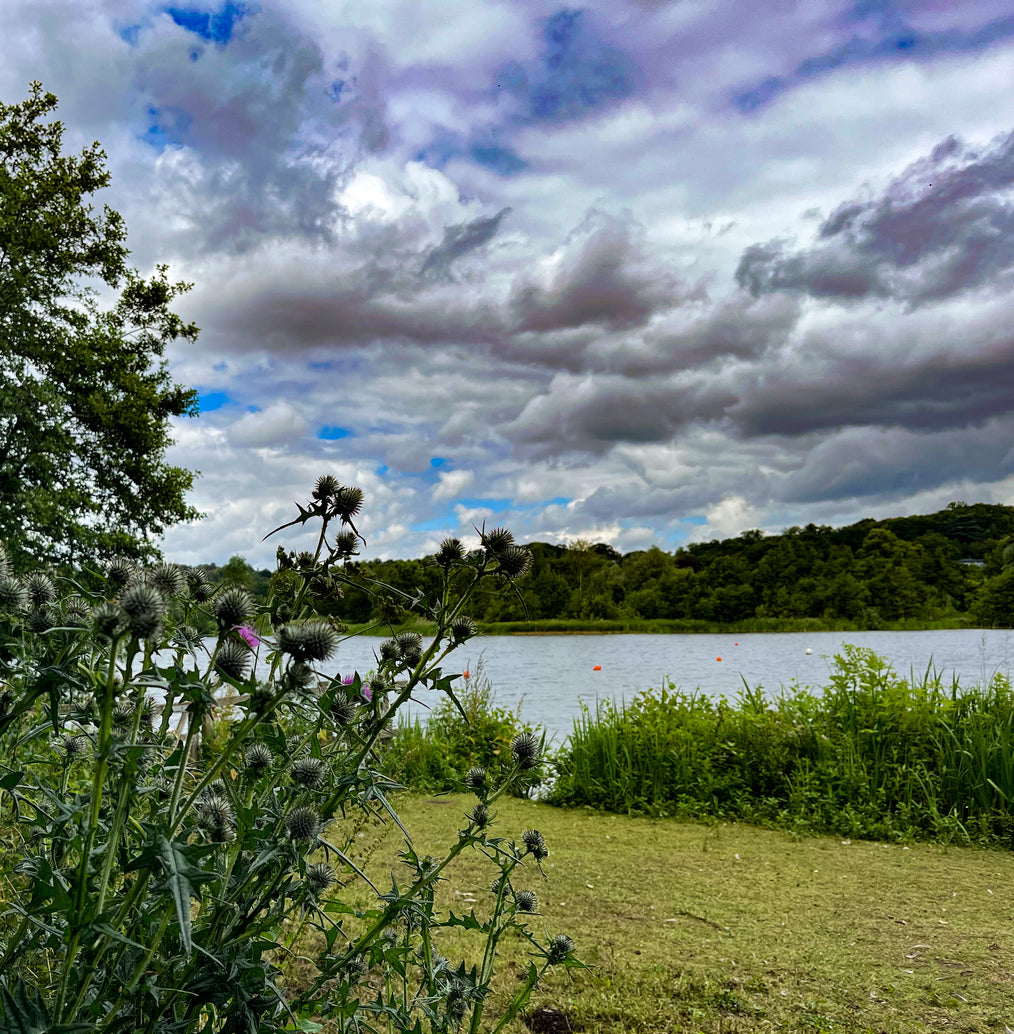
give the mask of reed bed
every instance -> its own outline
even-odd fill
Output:
[[[586,707],[556,760],[556,777],[549,800],[559,805],[583,805],[628,814],[735,819],[795,829],[885,840],[920,839],[1014,846],[1014,694],[1007,678],[997,674],[987,686],[967,687],[944,683],[933,671],[905,680],[871,650],[848,646],[837,658],[828,684],[821,693],[794,686],[775,699],[747,686],[734,702],[680,691],[672,684],[624,703],[601,702],[594,711]]]

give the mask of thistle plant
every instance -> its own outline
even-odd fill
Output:
[[[146,570],[115,560],[92,591],[36,571],[20,579],[0,554],[0,1030],[196,1032],[321,1030],[394,1032],[502,1029],[518,1012],[549,965],[578,966],[569,937],[533,931],[538,898],[528,884],[539,877],[550,848],[537,830],[494,836],[496,800],[539,770],[542,746],[530,733],[515,737],[504,773],[470,770],[463,786],[475,796],[441,857],[419,856],[397,815],[392,794],[400,788],[378,768],[378,746],[409,697],[422,693],[454,695],[446,658],[476,631],[466,612],[471,595],[487,584],[509,592],[531,563],[526,552],[503,528],[482,536],[476,551],[448,539],[433,558],[443,574],[441,594],[402,601],[435,621],[432,638],[402,633],[385,642],[370,686],[359,677],[324,677],[316,667],[339,652],[341,631],[317,610],[356,576],[349,563],[362,541],[354,522],[363,502],[361,491],[325,475],[291,524],[321,523],[314,553],[280,552],[274,591],[260,609],[240,587],[213,588],[205,578],[162,563]],[[436,908],[435,889],[465,851],[488,858],[492,880],[489,908],[459,917]],[[398,825],[406,841],[399,871],[379,886],[352,859],[356,823],[380,818]],[[506,934],[524,944],[530,957],[522,982],[496,1016],[487,1016],[494,962]],[[223,691],[235,701],[224,744],[212,752],[195,749]],[[476,940],[470,957],[448,961],[437,950],[440,929],[458,927]],[[302,960],[298,980],[285,969],[296,945]],[[214,639],[201,640],[199,627],[216,628]]]

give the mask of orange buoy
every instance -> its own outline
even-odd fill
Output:
[[[721,662],[723,657],[719,656],[715,658],[717,662]]]
[[[470,673],[467,669],[462,672],[462,677],[466,679],[470,678]]]
[[[593,667],[593,671],[601,671],[602,669],[601,665],[594,665]]]

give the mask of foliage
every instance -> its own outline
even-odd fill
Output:
[[[19,580],[0,559],[0,794],[0,872],[6,900],[0,931],[0,1030],[196,1032],[316,1030],[320,1020],[341,1031],[478,1031],[485,1011],[499,943],[508,935],[526,947],[530,958],[495,1028],[514,1017],[548,966],[576,966],[569,937],[538,938],[529,927],[536,898],[514,882],[546,857],[545,840],[535,829],[509,838],[492,833],[492,807],[516,783],[540,769],[540,744],[526,733],[512,739],[508,766],[466,781],[475,798],[448,850],[434,856],[417,852],[391,801],[397,785],[376,766],[377,746],[405,702],[419,689],[450,695],[452,679],[440,666],[476,629],[463,612],[477,585],[493,581],[508,589],[525,570],[526,555],[501,528],[487,534],[472,554],[452,540],[439,553],[442,594],[416,602],[437,625],[430,643],[410,633],[385,642],[373,688],[320,677],[314,669],[339,647],[339,629],[315,615],[315,588],[349,580],[344,563],[355,551],[361,491],[323,476],[294,523],[321,522],[316,554],[281,558],[289,575],[259,612],[244,588],[227,584],[211,594],[209,583],[166,563],[142,569],[120,559],[109,566],[103,593],[91,594],[38,571]],[[440,913],[433,894],[458,856],[483,857],[496,881],[489,912]],[[398,869],[384,885],[371,882],[351,857],[357,829],[380,818],[397,824],[407,838]],[[234,720],[215,752],[195,749],[222,692],[233,697]],[[437,936],[454,929],[476,942],[477,960],[443,958]],[[212,651],[206,652],[192,620],[200,612],[218,628]],[[282,975],[296,941],[301,959],[296,974]]]
[[[32,563],[80,564],[121,552],[140,557],[156,554],[151,539],[169,525],[198,516],[184,500],[193,474],[164,462],[171,418],[196,413],[196,393],[172,382],[163,357],[166,344],[176,338],[195,339],[197,330],[170,311],[169,304],[189,286],[168,281],[164,266],[146,280],[128,266],[123,218],[107,207],[97,214],[88,199],[109,183],[103,152],[96,143],[76,156],[61,156],[63,124],[44,121],[58,103],[35,82],[27,101],[0,107],[0,330],[5,344],[0,354],[0,536],[16,569],[25,570]],[[94,284],[118,291],[114,304],[101,308]]]
[[[510,763],[510,744],[521,734],[537,735],[541,742],[542,734],[520,719],[520,706],[514,711],[496,705],[493,687],[484,673],[481,659],[471,668],[465,688],[456,693],[457,705],[448,698],[441,699],[423,724],[417,720],[400,723],[385,750],[383,761],[389,771],[413,790],[437,793],[453,791],[461,786],[469,770],[481,768],[499,782]],[[535,780],[529,779],[512,784],[512,794],[526,794],[535,786]]]
[[[585,804],[621,812],[738,818],[849,836],[887,839],[926,837],[952,841],[1014,844],[1014,693],[1004,676],[996,675],[988,687],[961,691],[957,685],[946,687],[928,672],[921,681],[904,680],[870,650],[847,646],[820,697],[798,688],[773,701],[747,686],[737,703],[679,692],[671,683],[659,693],[643,693],[628,704],[602,703],[594,715],[586,708],[555,764],[559,768],[551,799],[560,804]]]
[[[794,626],[859,629],[890,626],[949,627],[977,622],[1004,625],[1014,621],[1011,571],[1014,564],[1014,506],[953,504],[936,514],[879,521],[865,520],[845,528],[816,527],[790,528],[778,536],[749,530],[735,539],[694,543],[671,554],[656,547],[621,555],[606,545],[578,541],[565,546],[531,543],[532,572],[517,592],[480,594],[473,603],[473,616],[488,630],[598,628],[604,630],[645,630],[638,622],[665,621],[667,631],[706,630],[734,625],[739,631],[771,629],[771,622],[792,621]],[[421,560],[363,561],[361,573],[407,594],[419,587],[435,592],[439,572]],[[349,623],[398,620],[364,584],[329,604],[329,613]]]

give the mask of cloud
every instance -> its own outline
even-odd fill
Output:
[[[309,428],[308,422],[290,403],[283,401],[269,406],[263,411],[249,412],[227,428],[227,438],[233,446],[254,448],[279,447],[291,444],[306,433]]]
[[[912,164],[877,197],[843,203],[820,225],[813,246],[794,252],[786,240],[774,240],[745,249],[736,272],[737,282],[756,296],[777,291],[797,292],[839,302],[853,302],[872,297],[891,299],[913,306],[934,302],[968,290],[1010,286],[1014,260],[1014,208],[1009,195],[1014,182],[1014,133],[1007,133],[981,151],[964,146],[953,136],[940,143],[928,156]]]
[[[443,241],[427,253],[421,269],[422,275],[445,276],[454,261],[470,252],[487,244],[495,237],[503,220],[511,211],[511,207],[504,207],[494,216],[480,217],[465,223],[445,227]]]
[[[458,498],[474,481],[474,475],[472,471],[466,470],[453,470],[449,471],[440,471],[439,480],[432,493],[433,502]]]

